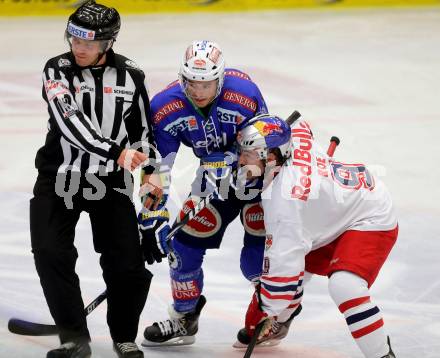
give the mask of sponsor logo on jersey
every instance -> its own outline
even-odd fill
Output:
[[[227,109],[221,107],[217,107],[217,117],[222,123],[233,124],[240,124],[237,122],[241,122],[243,117],[242,118],[240,112],[236,111],[227,110]]]
[[[113,90],[113,93],[118,94],[124,95],[128,95],[133,96],[135,92],[124,89],[117,89],[117,88]]]
[[[243,221],[245,230],[249,233],[256,236],[265,236],[264,217],[264,213],[260,203],[246,204],[243,209],[242,213],[243,217]]]
[[[220,215],[216,209],[212,205],[208,204],[197,215],[182,228],[184,232],[192,236],[199,238],[205,238],[210,237],[216,233],[217,233],[221,226],[221,219]],[[190,197],[185,201],[178,217],[179,222],[185,215],[193,209],[200,199],[196,197]]]
[[[134,94],[134,92],[129,90],[124,89],[120,89],[116,88],[115,89],[111,87],[105,86],[103,89],[104,93],[107,94],[111,94],[113,93],[121,95],[126,95],[133,96]]]
[[[200,295],[200,290],[198,287],[197,282],[196,280],[186,281],[180,282],[172,279],[171,281],[172,289],[172,294],[174,299],[183,300],[191,300],[199,297]]]
[[[193,148],[204,148],[209,147],[214,144],[217,147],[222,143],[223,139],[212,134],[207,134],[206,136],[206,140],[202,140],[194,142],[193,146],[195,147]]]
[[[177,112],[185,108],[185,103],[181,100],[175,100],[166,104],[162,107],[154,114],[153,119],[154,123],[157,124],[161,122],[167,115]]]
[[[196,119],[192,116],[188,116],[190,117],[180,117],[176,120],[168,124],[164,127],[164,130],[174,136],[177,136],[178,133],[187,129],[189,129],[189,122],[192,118]],[[198,128],[194,128],[192,129],[196,129]]]
[[[227,168],[228,166],[226,162],[226,161],[222,160],[224,161],[219,161],[205,162],[203,163],[203,167],[207,169],[212,169]]]
[[[85,84],[84,84],[79,87],[76,87],[75,90],[76,93],[85,92],[93,92],[95,91],[94,87],[90,87],[89,85]],[[105,93],[105,89],[104,87],[104,91]]]
[[[60,58],[58,61],[58,66],[60,67],[64,67],[71,66],[71,64],[70,60],[64,58]]]
[[[266,236],[265,245],[265,249],[266,251],[270,249],[272,247],[273,241],[273,236],[269,234],[267,235]]]
[[[246,74],[242,72],[234,70],[228,70],[226,71],[225,72],[225,76],[231,76],[236,77],[250,81],[251,81],[251,78]]]
[[[311,157],[312,141],[313,137],[309,125],[305,122],[300,122],[299,127],[292,130],[292,137],[295,144],[292,155],[293,159],[292,163],[298,172],[297,181],[291,190],[291,198],[307,201],[309,196],[312,182],[311,178],[312,170],[311,163],[312,155]]]
[[[70,22],[67,27],[67,29],[68,33],[75,37],[81,38],[87,40],[94,40],[95,36],[95,31],[85,29],[74,24]]]
[[[191,117],[187,119],[188,127],[189,131],[197,130],[199,128],[198,125],[197,121],[195,117]]]
[[[254,113],[257,109],[257,104],[255,101],[248,97],[240,93],[229,90],[226,90],[223,95],[223,99],[226,101],[237,104],[248,110]]]

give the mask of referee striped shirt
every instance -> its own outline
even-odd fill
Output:
[[[141,151],[149,155],[148,144],[154,145],[151,128],[149,99],[146,87],[144,74],[134,62],[109,50],[105,65],[93,67],[78,67],[75,63],[73,55],[69,52],[51,59],[47,63],[43,72],[43,98],[47,102],[49,115],[48,130],[45,145],[39,149],[36,158],[36,167],[40,172],[57,174],[57,172],[76,171],[92,173],[113,172],[121,170],[116,162],[123,149],[134,145],[137,150],[143,144]]]

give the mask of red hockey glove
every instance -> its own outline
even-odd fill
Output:
[[[252,300],[248,307],[246,314],[245,322],[245,326],[248,336],[253,337],[256,326],[262,321],[268,318],[267,314],[261,310],[257,291],[253,295]],[[264,333],[264,328],[261,333]]]

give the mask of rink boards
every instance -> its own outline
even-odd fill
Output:
[[[102,0],[98,2],[115,7],[122,13],[142,13],[191,12],[207,12],[250,11],[255,10],[304,8],[327,9],[357,8],[360,7],[397,7],[420,6],[440,6],[440,0],[127,0],[122,2],[115,0]],[[71,13],[73,9],[77,7],[80,2],[76,0],[0,0],[0,16],[30,16],[67,15]]]

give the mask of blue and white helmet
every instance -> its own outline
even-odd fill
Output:
[[[287,158],[290,156],[291,142],[291,128],[282,118],[268,114],[261,114],[249,120],[240,131],[237,137],[238,144],[241,151],[256,151],[258,154],[260,159],[266,160],[270,149],[279,148],[283,158]]]
[[[220,93],[223,86],[225,63],[222,51],[217,43],[205,40],[203,41],[194,41],[186,50],[181,63],[179,74],[179,79],[182,89],[186,94],[186,89],[185,80],[202,81],[207,81],[218,80],[216,95],[216,98]]]

